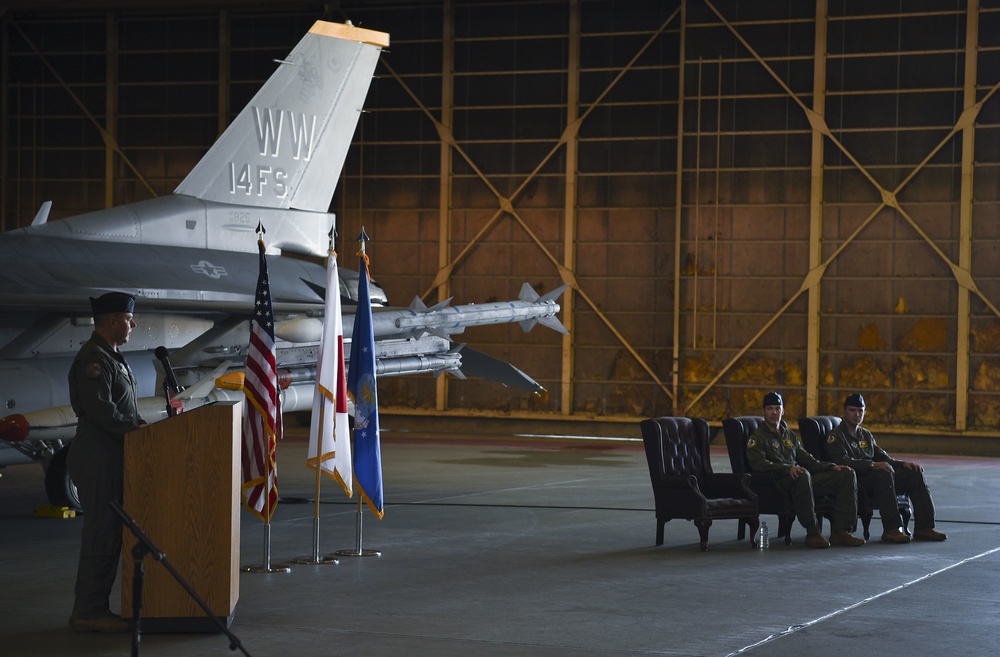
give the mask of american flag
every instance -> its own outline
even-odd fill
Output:
[[[246,362],[245,393],[251,406],[244,416],[242,436],[243,440],[242,458],[243,480],[241,491],[245,507],[267,523],[270,519],[278,500],[275,454],[276,440],[282,436],[282,422],[277,375],[273,316],[263,237],[258,240],[259,254],[259,274],[253,314],[251,320],[249,345]]]

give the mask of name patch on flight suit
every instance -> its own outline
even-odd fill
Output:
[[[85,374],[88,378],[95,379],[101,377],[102,368],[101,363],[97,362],[91,362],[86,366],[85,370]]]

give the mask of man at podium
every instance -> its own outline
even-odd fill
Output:
[[[111,292],[90,300],[95,329],[89,341],[81,347],[70,368],[68,379],[71,404],[79,420],[67,459],[69,472],[78,489],[80,501],[84,513],[74,606],[68,623],[76,632],[127,632],[130,624],[110,610],[109,599],[117,572],[122,546],[122,521],[109,504],[112,499],[121,504],[123,495],[124,434],[145,423],[137,409],[137,380],[119,348],[127,343],[136,324],[133,318],[134,298],[121,292]]]

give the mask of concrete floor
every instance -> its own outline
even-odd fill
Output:
[[[381,550],[381,557],[343,558],[335,565],[295,565],[288,574],[240,574],[240,597],[232,627],[247,653],[256,657],[493,656],[760,655],[994,655],[1000,631],[1000,459],[922,456],[937,506],[939,528],[950,535],[946,543],[881,544],[816,551],[801,547],[804,531],[796,524],[791,548],[775,540],[763,553],[735,540],[736,521],[719,521],[712,527],[708,554],[698,551],[698,530],[685,520],[667,523],[665,545],[654,548],[655,525],[649,477],[639,442],[604,443],[495,436],[403,434],[386,425],[382,448],[387,511],[382,521],[364,513],[363,547]],[[78,635],[68,628],[81,520],[34,518],[33,509],[45,504],[41,467],[25,466],[5,469],[0,480],[0,654],[9,657],[128,655],[131,635]],[[282,503],[272,524],[272,562],[277,563],[312,553],[312,509],[313,473],[305,468],[305,442],[298,434],[280,444],[278,458]],[[356,547],[356,506],[330,481],[321,494],[321,552]],[[233,654],[224,635],[143,634],[140,655],[193,657]],[[242,512],[241,564],[262,562],[263,524]],[[716,471],[729,471],[724,449],[712,448]]]

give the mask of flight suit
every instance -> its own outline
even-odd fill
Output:
[[[914,510],[914,530],[932,529],[935,525],[935,509],[922,470],[903,468],[903,461],[893,458],[878,446],[872,433],[863,427],[857,427],[855,435],[851,435],[842,422],[828,435],[826,447],[828,456],[836,463],[851,466],[857,473],[858,485],[865,487],[878,506],[884,530],[898,529],[902,524],[897,502],[897,493],[909,494]],[[874,462],[887,462],[893,467],[893,473],[873,469]]]
[[[854,472],[850,470],[833,471],[834,463],[818,461],[803,447],[796,434],[784,426],[779,426],[779,433],[773,433],[766,424],[760,426],[747,440],[747,454],[749,465],[753,471],[774,474],[779,488],[792,496],[793,504],[798,520],[810,535],[819,533],[819,525],[816,517],[814,495],[831,494],[835,496],[835,505],[832,532],[852,532],[857,514],[857,486]],[[794,464],[805,468],[806,472],[793,479],[788,471]]]
[[[79,351],[71,366],[68,378],[71,404],[79,420],[67,459],[69,473],[77,487],[84,513],[79,564],[75,592],[74,614],[81,619],[97,618],[109,614],[109,598],[117,573],[122,545],[122,520],[108,504],[112,499],[121,504],[123,495],[124,434],[142,423],[137,406],[137,381],[123,355],[111,347],[107,341],[95,332]]]

